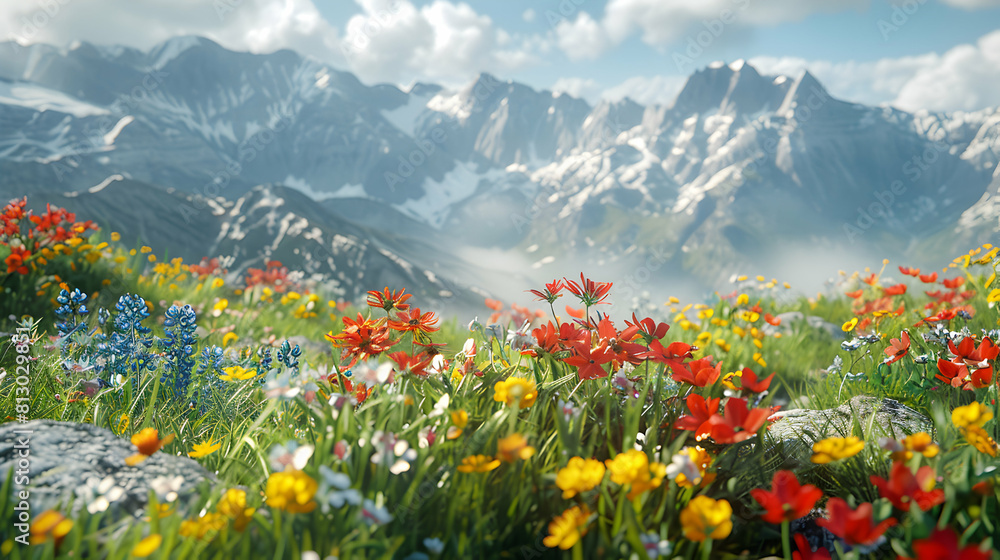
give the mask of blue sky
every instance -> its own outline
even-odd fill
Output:
[[[393,82],[404,87],[418,80],[459,87],[484,70],[541,89],[557,89],[595,101],[629,96],[643,103],[671,102],[689,73],[716,60],[747,59],[764,74],[796,74],[808,68],[838,97],[873,104],[891,104],[905,109],[972,110],[1000,105],[1000,0],[485,0],[477,2],[442,0],[94,0],[60,4],[55,13],[45,14],[33,2],[3,2],[0,8],[0,38],[65,45],[77,39],[147,48],[176,34],[205,35],[232,49],[262,52],[289,47],[357,74],[364,82]],[[24,20],[46,21],[36,29],[26,29]]]

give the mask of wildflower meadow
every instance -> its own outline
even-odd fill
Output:
[[[22,198],[0,212],[0,428],[51,420],[92,425],[129,448],[128,457],[107,461],[108,478],[79,479],[74,490],[43,509],[19,505],[36,489],[19,482],[16,460],[0,480],[0,558],[87,558],[340,558],[626,558],[811,559],[834,558],[995,559],[1000,529],[998,324],[1000,248],[984,245],[961,255],[941,255],[941,270],[919,270],[886,261],[858,273],[841,272],[829,292],[806,298],[778,279],[738,275],[727,292],[692,303],[661,293],[656,310],[635,311],[610,304],[616,289],[595,270],[541,284],[513,303],[486,299],[478,316],[451,317],[447,310],[429,309],[402,286],[371,286],[364,301],[344,301],[277,263],[233,273],[223,258],[188,262],[157,253],[56,207],[35,215]],[[806,459],[795,461],[794,444],[772,434],[795,418],[857,401],[895,402],[924,420],[923,429],[907,432],[859,413],[833,431],[823,424],[801,436]],[[164,455],[191,459],[189,471],[150,482],[137,513],[118,508],[128,490],[114,473],[139,472]]]

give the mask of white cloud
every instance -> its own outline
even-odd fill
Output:
[[[529,8],[524,11],[522,15],[522,19],[526,22],[531,23],[535,21],[537,15],[534,9]]]
[[[585,12],[581,12],[575,21],[563,20],[556,26],[557,44],[570,60],[596,59],[608,48],[608,39],[605,31],[598,22]]]
[[[550,88],[553,93],[565,93],[574,97],[581,98],[593,102],[599,98],[601,93],[601,87],[595,80],[575,77],[565,77],[557,80],[554,85]]]
[[[430,79],[452,84],[462,83],[477,72],[504,72],[514,70],[535,62],[532,42],[496,28],[490,17],[479,14],[467,4],[436,0],[431,4],[418,8],[408,1],[388,3],[384,0],[358,0],[365,13],[351,17],[347,25],[344,40],[350,69],[366,81],[388,81],[401,83],[416,79]]]
[[[636,77],[630,78],[618,85],[604,91],[600,97],[613,101],[617,101],[627,97],[643,105],[664,104],[671,104],[683,86],[687,78],[683,76],[653,76],[651,77]]]
[[[763,74],[776,74],[795,75],[808,68],[833,95],[847,100],[871,104],[889,104],[907,111],[923,109],[944,111],[973,110],[1000,105],[1000,88],[996,88],[996,76],[1000,75],[1000,31],[994,31],[982,37],[974,44],[957,45],[942,55],[930,53],[924,55],[864,62],[807,61],[801,58],[785,57],[756,57],[749,62]]]
[[[22,44],[41,42],[63,45],[77,39],[99,44],[122,44],[145,49],[176,35],[202,35],[232,49],[264,52],[288,48],[334,63],[342,62],[336,29],[323,19],[311,0],[221,0],[210,2],[202,0],[96,0],[85,2],[78,0],[74,2],[0,2],[0,40],[13,39]]]
[[[982,9],[987,8],[1000,7],[1000,0],[941,0],[945,3],[957,7],[968,10]]]

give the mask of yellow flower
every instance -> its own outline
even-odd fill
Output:
[[[507,437],[498,440],[497,447],[497,458],[510,463],[516,462],[518,459],[527,460],[535,454],[536,450],[534,447],[527,445],[527,441],[521,434],[515,433]]]
[[[864,442],[857,437],[853,436],[845,438],[835,437],[828,438],[815,443],[813,446],[813,454],[811,458],[812,462],[818,464],[824,464],[854,456],[864,448]]]
[[[248,370],[240,366],[232,366],[223,369],[224,373],[220,378],[225,381],[241,381],[254,378],[257,374],[257,370]]]
[[[723,385],[727,388],[734,391],[739,390],[739,389],[734,382],[734,380],[739,379],[741,380],[742,375],[742,371],[736,371],[734,372],[730,372],[723,376],[722,381]]]
[[[679,486],[687,488],[692,488],[696,485],[707,485],[712,483],[716,477],[716,473],[705,473],[713,460],[707,450],[699,446],[693,447],[685,447],[678,453],[687,455],[690,459],[699,469],[700,477],[690,481],[683,472],[677,474],[675,481]]]
[[[732,328],[732,333],[741,338],[745,336],[746,335],[746,331],[742,327],[735,325]]]
[[[117,232],[112,232],[110,236],[111,241],[116,242],[120,240],[120,234]]]
[[[693,498],[681,512],[680,518],[685,538],[693,541],[702,542],[707,539],[725,539],[732,531],[732,509],[730,503],[725,500],[715,500],[702,494]]]
[[[738,296],[736,302],[736,306],[747,305],[749,302],[749,295],[744,293]]]
[[[468,413],[463,410],[450,412],[452,423],[447,432],[446,438],[450,440],[458,438],[463,432],[468,423]]]
[[[500,466],[500,461],[491,457],[483,455],[472,455],[474,456],[465,457],[457,468],[458,472],[468,473],[479,472],[479,473],[491,471]]]
[[[969,443],[979,451],[992,457],[996,457],[998,453],[998,447],[996,443],[987,433],[983,428],[975,425],[971,425],[961,429],[963,434]]]
[[[511,377],[506,380],[497,382],[494,387],[495,392],[494,396],[494,400],[498,402],[505,402],[509,406],[517,405],[521,409],[529,407],[534,403],[538,395],[535,384],[533,381],[517,377]]]
[[[58,542],[69,533],[72,528],[74,523],[59,512],[50,509],[42,512],[32,521],[29,531],[31,544],[40,544],[46,542],[50,536]]]
[[[590,490],[597,486],[603,479],[606,469],[603,463],[594,459],[584,459],[580,457],[572,457],[566,467],[561,469],[557,472],[556,485],[563,491],[562,498],[569,499],[580,493]]]
[[[312,310],[313,303],[307,304],[302,304],[297,307],[293,312],[293,317],[300,319],[305,319],[317,317],[319,315]]]
[[[843,323],[842,328],[842,332],[848,332],[853,331],[858,323],[858,318],[853,318],[849,321]]]
[[[228,299],[221,298],[214,304],[213,309],[215,316],[219,316],[228,306]]]
[[[140,252],[143,254],[151,253],[152,249],[151,248],[147,246],[143,246],[142,248],[141,246]]]
[[[971,426],[981,427],[993,417],[993,413],[983,405],[975,401],[968,405],[957,407],[952,411],[952,420],[955,425],[960,428]]]
[[[754,311],[745,310],[747,311],[742,311],[739,315],[741,319],[750,323],[753,323],[759,320],[760,314]]]
[[[234,528],[242,532],[249,523],[257,508],[248,508],[245,491],[238,489],[229,489],[223,496],[217,506],[217,511],[221,514],[226,516],[234,520]]]
[[[611,480],[620,485],[630,484],[631,488],[627,496],[631,500],[646,491],[659,487],[666,472],[666,465],[659,463],[649,463],[648,456],[642,451],[633,449],[619,454],[613,459],[606,460],[605,463],[611,474]]]
[[[188,453],[189,457],[198,458],[209,455],[221,448],[221,443],[213,443],[211,439],[204,443],[197,443],[193,445],[193,451]]]
[[[202,539],[212,531],[219,531],[227,525],[228,521],[226,517],[220,514],[210,512],[194,520],[185,520],[181,523],[179,534],[184,537],[190,537]]]
[[[757,352],[753,354],[752,359],[758,364],[762,367],[767,367],[767,363],[766,362],[763,358],[761,352]]]
[[[223,336],[222,344],[223,342],[223,347],[226,347],[230,344],[238,340],[238,336],[235,332],[231,331],[227,333]]]
[[[132,550],[131,554],[136,557],[140,558],[144,558],[150,555],[158,549],[162,543],[163,537],[159,534],[152,534],[141,540]]]
[[[223,287],[224,283],[224,279],[220,278],[217,277],[212,280],[211,285],[212,288],[217,289]]]
[[[318,488],[317,482],[312,478],[300,470],[287,470],[281,472],[277,472],[270,475],[267,481],[265,492],[267,498],[266,502],[268,506],[294,513],[307,513],[312,511],[317,505],[313,498]]]
[[[704,309],[698,312],[698,318],[703,320],[705,319],[709,319],[713,316],[714,312],[714,309]]]
[[[933,442],[930,435],[925,432],[920,432],[905,437],[903,441],[903,445],[905,449],[905,457],[907,460],[911,458],[914,452],[920,453],[927,458],[931,458],[937,455],[940,451],[939,446]]]
[[[591,513],[587,507],[575,506],[563,512],[563,514],[555,518],[549,525],[549,535],[543,540],[543,544],[551,549],[557,547],[564,550],[572,548],[586,533],[586,527]]]

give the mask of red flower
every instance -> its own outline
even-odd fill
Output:
[[[771,382],[775,375],[775,373],[761,380],[759,380],[754,372],[746,367],[742,371],[742,375],[740,376],[741,388],[744,391],[755,393],[761,393],[765,391],[769,388]]]
[[[421,377],[425,377],[429,374],[425,369],[433,359],[422,352],[416,355],[412,356],[402,351],[398,351],[388,355],[398,365],[399,371],[409,373]]]
[[[873,273],[869,275],[869,276],[862,279],[863,282],[872,286],[876,284],[878,280],[878,276],[874,273]]]
[[[884,364],[891,364],[897,361],[906,355],[910,348],[910,338],[907,331],[903,331],[900,339],[890,339],[890,346],[883,351],[889,357],[884,360]]]
[[[29,273],[29,269],[24,265],[24,261],[30,257],[31,253],[22,246],[11,246],[11,253],[4,261],[7,266],[7,275],[16,272],[22,275],[26,275]]]
[[[955,289],[963,285],[965,281],[965,277],[957,277],[952,279],[946,279],[942,280],[942,284],[949,289]]]
[[[872,474],[870,480],[879,490],[881,496],[890,500],[896,508],[905,511],[910,511],[910,503],[917,503],[921,510],[925,511],[944,502],[945,497],[943,489],[934,489],[935,483],[935,470],[929,466],[919,468],[915,476],[903,462],[898,461],[893,464],[888,481]]]
[[[408,332],[427,334],[440,330],[435,324],[439,321],[433,312],[427,312],[422,314],[420,308],[415,308],[407,312],[401,312],[397,314],[397,320],[388,322],[388,327],[399,332]]]
[[[609,303],[603,301],[608,295],[612,286],[611,282],[595,282],[584,277],[583,273],[581,273],[581,283],[579,284],[564,278],[566,288],[580,299],[583,304],[587,307],[602,303]]]
[[[785,521],[791,521],[804,516],[812,509],[823,493],[819,488],[809,484],[802,486],[793,472],[785,470],[779,470],[773,476],[772,491],[757,488],[750,491],[751,495],[767,512],[761,516],[767,523],[779,524]]]
[[[551,282],[546,284],[544,291],[536,290],[528,290],[536,296],[538,301],[546,301],[551,304],[558,298],[562,296],[561,290],[565,287],[561,280],[556,279]]]
[[[907,267],[899,266],[899,270],[902,274],[915,277],[919,275],[921,269],[917,268],[911,268]]]
[[[958,535],[951,529],[935,529],[929,538],[914,540],[912,546],[917,559],[952,560],[989,560],[993,557],[989,550],[982,550],[982,545],[977,546],[970,544],[960,549]],[[907,557],[899,556],[900,560],[906,560]]]
[[[764,317],[765,317],[765,321],[769,324],[773,326],[781,326],[781,319],[774,316],[767,312]]]
[[[773,413],[771,408],[762,409],[758,408],[748,409],[746,400],[741,398],[730,398],[727,402],[725,407],[724,416],[712,415],[698,431],[704,433],[707,424],[708,434],[716,443],[725,444],[742,442],[751,437],[762,427]]]
[[[355,321],[343,316],[345,327],[343,332],[337,335],[327,334],[326,338],[332,342],[336,347],[344,348],[343,358],[349,356],[353,359],[347,367],[352,367],[359,359],[363,359],[380,354],[395,345],[396,341],[390,340],[390,333],[383,319],[377,320],[365,319],[359,312]]]
[[[819,547],[814,553],[812,550],[805,536],[799,533],[795,533],[793,537],[797,547],[798,551],[792,552],[792,556],[793,560],[831,560],[831,554],[825,548]]]
[[[919,275],[920,280],[924,283],[936,283],[938,278],[937,273],[938,272],[934,272],[928,275]]]
[[[685,369],[684,362],[692,357],[692,352],[695,348],[688,344],[681,342],[674,342],[665,348],[659,340],[653,340],[649,346],[649,350],[638,356],[643,359],[650,359],[657,363],[663,363],[668,365],[673,372]]]
[[[594,348],[587,342],[578,343],[574,348],[574,355],[564,359],[564,362],[578,368],[578,376],[580,380],[593,379],[607,377],[608,373],[604,370],[603,365],[609,362],[614,358],[614,354],[608,346],[608,341],[604,340]]]
[[[566,305],[565,309],[567,313],[572,317],[576,319],[584,319],[584,310],[580,310],[572,308],[568,305]]]
[[[632,318],[632,322],[626,321],[626,325],[640,328],[638,334],[642,335],[648,345],[655,340],[659,340],[663,338],[669,329],[669,325],[663,322],[658,323],[651,318],[646,318],[638,320],[634,312]]]
[[[721,375],[721,361],[713,367],[711,363],[712,357],[709,356],[693,361],[673,369],[673,379],[680,383],[687,383],[699,387],[703,387],[714,384]]]
[[[485,298],[484,302],[486,307],[494,311],[499,311],[504,307],[501,301],[489,298]]]
[[[976,348],[974,337],[966,337],[956,346],[952,340],[948,341],[949,350],[956,356],[953,360],[957,363],[962,360],[968,367],[985,367],[988,360],[995,360],[1000,353],[1000,347],[994,345],[990,338],[984,338]]]
[[[613,367],[616,368],[625,363],[636,365],[641,364],[641,359],[637,356],[646,350],[643,346],[630,342],[640,330],[637,326],[630,326],[618,333],[609,317],[605,316],[598,324],[597,332],[599,340],[606,341],[614,356]]]
[[[859,298],[863,295],[864,291],[863,289],[861,289],[851,292],[847,292],[844,294],[850,298],[855,299]]]
[[[413,294],[404,294],[405,289],[402,289],[397,292],[391,290],[386,286],[383,292],[373,290],[367,292],[367,304],[371,307],[380,308],[384,310],[387,314],[394,310],[401,311],[405,311],[409,309],[410,305],[405,303]]]
[[[964,363],[960,364],[939,358],[938,363],[939,373],[935,377],[939,380],[956,388],[962,388],[966,390],[971,390],[975,388],[985,388],[989,386],[993,376],[993,369],[990,367],[979,369],[970,374],[968,367]]]
[[[901,295],[906,294],[907,286],[903,283],[883,288],[884,295],[889,296]]]
[[[876,525],[873,524],[871,503],[861,503],[856,510],[852,510],[843,499],[835,497],[829,500],[827,506],[828,518],[816,520],[819,526],[827,528],[830,532],[846,541],[849,545],[854,546],[858,545],[869,546],[877,542],[887,529],[899,523],[895,518],[889,518]]]
[[[707,399],[696,393],[692,393],[686,399],[686,403],[691,415],[682,416],[676,420],[675,427],[682,430],[695,431],[695,437],[702,435],[701,427],[711,418],[717,414],[721,398]]]

